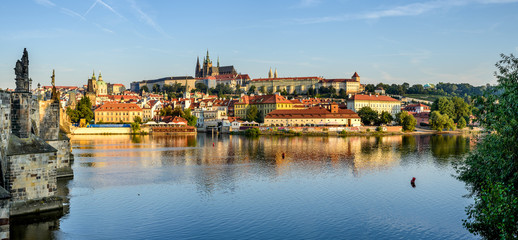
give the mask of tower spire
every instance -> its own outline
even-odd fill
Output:
[[[220,65],[219,60],[219,55],[217,58],[217,66],[219,69]]]

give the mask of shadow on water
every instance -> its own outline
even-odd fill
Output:
[[[69,210],[70,197],[68,184],[73,179],[58,179],[57,184],[57,195],[63,198],[63,202],[64,206],[62,210],[43,212],[42,213],[16,217],[12,217],[10,220],[10,239],[25,239],[29,240],[36,239],[55,239],[54,231],[59,230],[60,222],[60,218],[68,214],[70,209]]]

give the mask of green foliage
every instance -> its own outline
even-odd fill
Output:
[[[180,116],[181,118],[184,114],[184,113],[181,107],[179,106],[178,106],[174,108],[170,116],[174,117],[176,116]]]
[[[142,124],[142,118],[140,116],[136,116],[133,118],[133,122],[140,124]]]
[[[416,126],[417,122],[414,116],[405,111],[403,111],[397,116],[399,117],[399,121],[402,127],[402,130],[405,131],[414,131]]]
[[[208,89],[208,86],[206,84],[202,83],[196,83],[195,85],[195,89],[200,92],[206,93]]]
[[[385,111],[383,111],[379,116],[379,117],[376,122],[378,123],[376,124],[388,124],[392,122],[394,120],[391,114]]]
[[[465,118],[461,117],[457,124],[457,128],[462,129],[466,127],[466,122]]]
[[[148,89],[147,85],[144,85],[140,90],[141,92],[145,91],[145,92],[149,93],[149,87]]]
[[[248,121],[256,121],[258,120],[259,112],[257,107],[253,105],[249,107],[246,112],[246,116],[245,120]]]
[[[191,126],[196,126],[197,121],[197,117],[191,114],[191,110],[190,109],[186,109],[183,113],[182,117],[188,121],[188,125]]]
[[[468,219],[464,221],[463,225],[472,233],[481,235],[488,239],[516,239],[518,231],[516,223],[518,219],[518,197],[514,188],[507,186],[500,182],[490,183],[489,181],[488,186],[482,186],[479,196],[475,199],[475,203],[467,208]]]
[[[261,134],[261,130],[260,132],[259,128],[250,128],[246,130],[245,129],[245,134],[246,136],[255,137],[259,136]]]
[[[248,91],[248,94],[251,94],[256,92],[256,87],[257,86],[254,85],[250,86],[250,87]]]
[[[366,125],[370,125],[378,119],[378,113],[370,108],[370,107],[367,106],[362,108],[357,112],[363,124],[364,123]]]
[[[451,129],[455,131],[456,127],[453,121],[448,115],[444,114],[442,114],[438,111],[433,111],[430,116],[429,121],[430,124],[432,128],[433,129],[438,131],[449,130]]]
[[[94,114],[92,110],[92,105],[89,98],[85,96],[78,102],[77,106],[76,104],[76,109],[67,108],[67,113],[73,123],[78,123],[81,119],[85,119],[86,123],[90,123],[93,118],[94,118]]]
[[[136,122],[131,122],[130,124],[131,130],[133,134],[139,133],[141,128],[140,127],[140,123]]]
[[[155,93],[160,93],[160,85],[156,84],[154,84],[152,88],[154,94]]]
[[[265,94],[266,92],[266,87],[265,86],[261,86],[259,89],[259,92]]]
[[[382,132],[383,131],[383,127],[379,126],[377,127],[376,128],[377,133],[378,132]]]
[[[471,189],[475,202],[467,208],[468,219],[463,223],[469,231],[488,239],[518,239],[518,223],[517,219],[518,213],[517,191],[518,187],[518,144],[515,144],[518,140],[518,103],[518,59],[512,55],[501,55],[502,59],[496,65],[498,69],[497,78],[498,84],[495,88],[491,88],[475,101],[478,111],[477,116],[480,123],[490,134],[483,137],[478,141],[477,147],[466,159],[463,165],[458,166],[459,179],[465,182]]]

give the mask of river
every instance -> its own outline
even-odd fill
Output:
[[[74,136],[71,140],[75,157],[73,167],[75,178],[59,180],[58,194],[64,197],[67,204],[63,216],[50,217],[35,223],[17,222],[11,223],[11,239],[475,239],[473,235],[463,228],[462,221],[466,216],[464,210],[473,200],[464,197],[468,192],[463,183],[455,179],[454,164],[463,160],[474,146],[470,137],[449,135],[362,137],[289,137],[267,136],[252,139],[241,136],[221,136],[213,138],[209,135],[199,134],[195,136]],[[410,179],[416,178],[415,187],[411,186]]]

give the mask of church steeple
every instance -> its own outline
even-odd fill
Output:
[[[271,67],[270,68],[268,74],[268,78],[273,78],[273,73]]]
[[[95,71],[94,69],[92,75],[92,80],[96,80]]]
[[[202,77],[200,72],[201,72],[199,59],[199,55],[197,58],[197,61],[195,73],[195,77]]]
[[[98,80],[101,81],[102,81],[102,77],[101,72],[100,70],[99,73]]]
[[[274,78],[278,78],[277,68],[276,70],[275,68],[274,77]]]
[[[217,66],[219,69],[220,65],[219,60],[219,55],[217,58]]]
[[[208,64],[210,61],[209,52],[207,48],[206,60]]]

